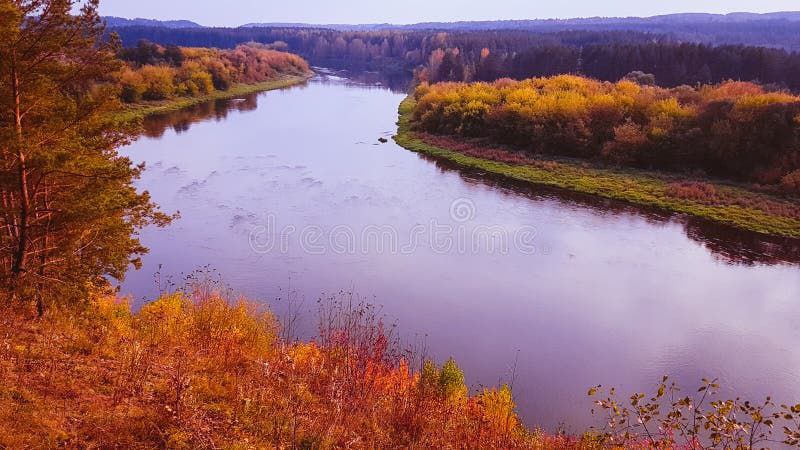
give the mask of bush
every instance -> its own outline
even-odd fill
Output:
[[[143,98],[144,93],[146,89],[145,83],[141,73],[129,69],[125,69],[120,76],[121,92],[120,96],[122,100],[127,103],[133,103],[141,101]]]
[[[352,447],[355,441],[372,448],[416,447],[541,448],[545,438],[530,436],[516,418],[510,389],[504,388],[468,398],[463,373],[452,359],[439,368],[431,362],[418,374],[399,353],[386,344],[391,341],[369,307],[349,307],[351,301],[336,302],[324,317],[327,327],[316,342],[299,343],[279,339],[273,316],[246,302],[230,302],[213,293],[184,294],[175,292],[144,306],[139,313],[131,313],[128,305],[113,298],[94,299],[85,311],[62,311],[39,320],[26,319],[25,312],[0,310],[0,447],[131,448],[239,448],[245,443],[247,448]]]
[[[666,188],[667,195],[677,198],[702,202],[714,201],[717,196],[717,191],[713,184],[697,182],[687,182],[685,183],[672,183]]]
[[[700,172],[741,181],[776,184],[800,166],[800,97],[786,93],[768,92],[753,83],[730,82],[695,88],[684,86],[668,89],[629,80],[641,78],[642,74],[634,74],[629,79],[611,83],[570,75],[514,81],[505,79],[492,83],[445,83],[420,85],[414,94],[416,105],[412,115],[412,125],[415,130],[438,134],[482,138],[502,144],[515,146],[531,155],[539,153],[606,159],[618,164],[654,169]]]
[[[781,180],[781,186],[786,192],[796,194],[800,194],[800,168],[784,176]]]
[[[176,93],[176,87],[174,83],[175,77],[175,70],[169,67],[161,66],[148,66],[141,67],[139,72],[142,76],[145,88],[143,95],[144,100],[162,100],[171,98]]]
[[[627,164],[635,162],[638,158],[642,150],[648,143],[648,137],[641,126],[629,120],[625,123],[614,128],[614,139],[605,144],[602,153],[603,157],[618,164]]]
[[[624,79],[635,83],[644,86],[652,86],[656,85],[656,80],[654,74],[645,73],[641,71],[632,71],[625,76]]]
[[[123,49],[119,55],[130,63],[120,74],[121,99],[129,104],[143,100],[163,100],[178,96],[195,96],[208,94],[216,90],[226,91],[238,83],[258,83],[286,75],[302,76],[311,73],[308,64],[299,56],[271,49],[259,44],[244,45],[232,50],[223,50],[200,48],[170,47],[165,48],[142,41],[135,49]]]

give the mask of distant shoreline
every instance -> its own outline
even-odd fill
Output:
[[[614,169],[594,167],[587,161],[574,161],[563,159],[543,160],[537,165],[516,164],[473,156],[448,148],[439,142],[435,144],[428,142],[412,130],[411,116],[415,106],[414,96],[409,96],[400,104],[399,113],[398,132],[394,139],[402,147],[415,152],[450,161],[464,167],[477,169],[528,183],[553,187],[622,201],[643,206],[649,206],[706,219],[740,229],[777,237],[800,238],[800,220],[746,205],[755,202],[762,201],[797,207],[798,202],[748,190],[734,184],[704,180],[690,179],[679,174],[652,172],[630,169]],[[670,182],[707,182],[738,201],[730,204],[710,204],[688,199],[673,198],[665,194]]]
[[[177,111],[211,101],[231,99],[255,93],[263,92],[280,89],[302,84],[313,78],[314,73],[302,76],[294,75],[282,76],[278,78],[259,83],[249,84],[238,84],[225,91],[218,91],[205,95],[194,97],[186,97],[154,102],[144,102],[128,105],[112,115],[114,121],[125,123],[143,119],[149,116]]]

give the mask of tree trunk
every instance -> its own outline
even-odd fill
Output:
[[[28,234],[30,207],[30,200],[28,188],[28,169],[26,163],[26,156],[23,150],[23,136],[20,83],[16,55],[14,55],[12,61],[12,82],[16,136],[16,143],[15,147],[18,166],[19,187],[19,224],[17,248],[14,254],[12,268],[12,275],[17,283],[26,269],[26,263],[29,238]]]
[[[44,290],[43,281],[46,274],[46,270],[48,257],[48,251],[50,244],[50,231],[52,220],[52,213],[49,212],[50,206],[49,197],[49,189],[45,187],[43,195],[44,208],[48,211],[46,214],[47,217],[44,231],[43,242],[38,271],[40,277],[38,291],[36,296],[36,300],[38,317],[40,318],[44,317],[45,307],[43,295]]]

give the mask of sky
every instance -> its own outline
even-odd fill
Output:
[[[683,12],[707,12],[711,13],[795,11],[800,9],[799,0],[676,0],[664,1],[642,0],[478,0],[272,0],[101,0],[101,14],[131,18],[138,17],[163,20],[170,19],[188,19],[207,26],[235,26],[255,22],[299,22],[321,24],[389,23],[404,24],[431,21],[562,18],[605,16],[647,16]]]

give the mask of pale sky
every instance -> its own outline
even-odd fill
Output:
[[[163,20],[170,19],[187,19],[209,26],[234,26],[254,22],[299,22],[323,24],[344,23],[387,23],[401,24],[436,21],[554,18],[606,16],[646,16],[682,12],[699,12],[722,13],[744,11],[751,12],[800,11],[799,0],[678,0],[663,1],[645,0],[545,0],[313,0],[107,0],[101,0],[101,14],[131,18],[138,17]]]

